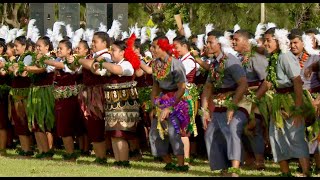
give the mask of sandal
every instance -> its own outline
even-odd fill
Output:
[[[79,154],[74,152],[75,153],[67,154],[69,153],[64,153],[62,156],[64,160],[66,160],[75,161],[79,156]]]
[[[115,160],[114,165],[121,167],[130,167],[130,162],[128,161],[116,161]]]
[[[188,165],[185,165],[181,166],[176,166],[175,170],[181,172],[187,172],[189,170],[189,166]]]
[[[92,162],[102,165],[107,164],[107,158],[98,158],[98,157]]]
[[[176,168],[176,164],[171,162],[172,163],[167,163],[165,167],[164,166],[164,170],[168,171],[173,170]]]

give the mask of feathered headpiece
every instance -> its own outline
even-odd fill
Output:
[[[136,53],[135,53],[133,48],[136,37],[134,33],[133,33],[127,41],[126,46],[127,46],[124,53],[124,58],[130,62],[135,70],[139,68],[140,66],[140,60]]]
[[[258,46],[258,41],[257,43],[256,39],[252,38],[248,40],[250,44],[254,46]]]
[[[288,34],[289,34],[288,30],[284,29],[275,29],[274,37],[275,37],[279,44],[279,47],[282,52],[285,53],[289,51],[290,40],[288,38]]]
[[[140,37],[141,41],[141,45],[142,44],[148,40],[149,38],[147,34],[147,27],[142,27],[141,30],[141,39]]]
[[[136,38],[140,38],[140,32],[141,28],[138,28],[138,23],[136,23],[134,27],[133,25],[130,29],[129,27],[130,32],[130,36],[134,33],[136,37]]]
[[[94,30],[92,29],[87,28],[84,32],[83,34],[83,38],[82,39],[86,41],[87,41],[87,42],[89,46],[90,47],[91,47],[92,41],[94,34]]]
[[[169,39],[169,43],[172,44],[173,42],[173,40],[177,35],[175,31],[176,30],[173,30],[169,29],[165,36]]]
[[[122,41],[130,36],[129,35],[126,31],[123,32],[121,32],[122,38],[121,39]]]
[[[153,26],[155,27],[150,28],[150,42],[151,40],[151,43],[156,36],[156,32],[157,34],[158,30],[157,26]]]
[[[46,36],[50,37],[50,40],[52,43],[55,50],[57,48],[59,43],[63,38],[61,33],[60,32],[61,26],[64,26],[65,24],[64,22],[58,21],[53,24],[53,29],[51,30],[52,29],[47,29],[47,33]]]
[[[233,29],[233,33],[238,32],[236,31],[240,30],[240,26],[237,24],[236,24]]]
[[[66,27],[66,32],[68,37],[71,38],[73,37],[74,33],[72,28],[70,24],[67,24]]]
[[[121,27],[120,29],[121,23],[117,20],[113,20],[112,26],[111,27],[107,32],[109,36],[110,37],[114,37],[112,38],[117,39],[119,36],[121,32]]]
[[[207,24],[205,27],[205,41],[207,41],[207,34],[214,29],[213,24]]]
[[[179,54],[174,47],[174,45],[169,43],[170,42],[166,39],[159,39],[157,43],[158,46],[164,51],[165,51],[171,55],[174,55],[177,59],[179,56]]]
[[[261,38],[265,31],[263,30],[265,26],[265,24],[259,23],[256,28],[255,34],[255,38],[253,39],[259,40],[257,39]]]
[[[99,25],[98,31],[103,32],[107,32],[107,26],[105,25],[101,22],[100,23],[100,27]]]
[[[16,28],[12,28],[14,29],[10,29],[9,32],[8,36],[7,37],[7,42],[6,43],[10,42],[14,42],[14,41],[17,36],[16,37],[18,29]]]
[[[77,30],[76,30],[70,40],[72,44],[72,48],[74,49],[74,48],[78,47],[80,41],[81,41],[84,31],[85,30],[81,28]]]
[[[188,38],[189,40],[189,38],[192,34],[191,30],[189,26],[189,23],[185,23],[187,24],[183,24],[184,33],[187,40]]]
[[[318,46],[320,43],[320,34],[316,34],[315,36]],[[315,28],[319,31],[317,32],[320,32],[320,28]]]
[[[204,46],[204,38],[205,34],[199,34],[201,35],[197,35],[197,40],[196,45],[199,50],[203,50]]]
[[[8,37],[9,35],[9,27],[5,25],[3,25],[2,27],[1,25],[0,32],[0,38],[4,39],[7,44],[9,41]]]
[[[39,33],[39,29],[34,25],[36,21],[35,19],[31,19],[28,24],[27,31],[27,33],[26,38],[29,39],[35,43],[36,43],[40,36]]]
[[[276,26],[276,24],[271,22],[269,23],[267,23],[265,27],[265,32],[270,29],[273,28],[277,27]]]
[[[306,50],[308,54],[313,55],[319,55],[319,50],[314,49],[313,46],[312,37],[308,35],[304,34],[303,33],[302,38],[304,45],[304,49]]]
[[[219,44],[220,43],[222,51],[226,54],[230,54],[229,53],[233,55],[236,55],[237,53],[231,46],[230,40],[229,40],[225,37],[224,36],[220,36],[218,39]]]

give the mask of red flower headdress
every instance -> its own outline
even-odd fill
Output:
[[[128,39],[126,44],[127,46],[124,53],[124,58],[130,62],[135,70],[139,68],[140,66],[140,60],[134,51],[134,49],[133,48],[136,37],[134,33],[133,33],[129,39]]]
[[[159,39],[157,43],[158,46],[163,50],[167,52],[171,55],[172,53],[177,59],[179,56],[179,54],[174,47],[174,45],[173,44],[169,44],[169,41],[166,39]]]

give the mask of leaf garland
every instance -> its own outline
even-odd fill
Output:
[[[267,68],[267,75],[266,79],[267,81],[272,83],[273,88],[277,88],[278,86],[277,78],[277,74],[276,69],[278,61],[279,53],[274,53],[270,56],[272,57],[268,57],[269,64]]]
[[[172,57],[170,55],[167,61],[167,62],[156,61],[155,63],[152,63],[152,67],[153,75],[156,79],[157,80],[161,81],[167,78],[171,70],[172,61]]]

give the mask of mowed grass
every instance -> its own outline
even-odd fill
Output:
[[[161,162],[155,162],[150,154],[144,154],[142,161],[130,161],[131,165],[131,168],[118,168],[113,165],[114,159],[112,158],[108,158],[108,165],[97,165],[91,162],[94,161],[94,156],[88,157],[79,157],[76,162],[69,162],[62,160],[62,155],[61,157],[62,150],[58,150],[56,154],[54,155],[53,160],[39,160],[34,158],[28,159],[22,159],[16,154],[14,150],[8,150],[8,155],[5,157],[0,157],[0,176],[3,177],[195,177],[199,176],[203,177],[220,176],[219,172],[210,170],[208,162],[202,159],[195,159],[195,161],[188,172],[184,172],[164,171],[163,168],[165,164]],[[278,176],[280,173],[278,165],[268,161],[266,164],[267,169],[263,171],[250,170],[245,168],[241,169],[240,176]],[[297,175],[295,170],[298,166],[295,162],[290,163],[293,174]],[[316,176],[320,177],[319,175],[312,175]]]

